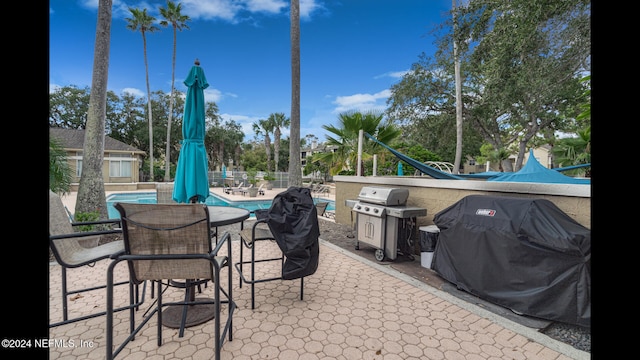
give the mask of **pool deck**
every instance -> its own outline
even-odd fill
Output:
[[[234,194],[225,194],[222,187],[210,187],[210,192],[216,195],[231,201],[246,201],[265,200],[269,200],[273,199],[276,195],[286,190],[287,189],[281,188],[273,188],[272,190],[268,190],[264,189],[265,195],[258,195],[255,197],[251,197],[247,194],[248,195]],[[322,199],[330,200],[335,201],[335,196],[330,194],[322,193],[324,194],[318,194],[312,193],[312,197]]]

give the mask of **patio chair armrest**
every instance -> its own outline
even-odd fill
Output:
[[[198,254],[153,254],[137,255],[122,253],[118,253],[118,256],[112,256],[113,259],[118,261],[129,260],[146,260],[144,261],[153,260],[186,260],[203,259],[210,260],[214,257],[209,254],[200,253]]]
[[[265,218],[257,218],[257,219],[252,226],[252,238],[256,238],[255,237],[256,228],[261,224],[267,224],[269,219],[266,216]],[[256,217],[258,216],[256,213]]]
[[[113,230],[94,231],[88,232],[77,232],[69,234],[54,235],[50,235],[50,240],[56,240],[70,238],[75,238],[92,236],[96,236],[110,234],[121,234],[123,230],[119,229],[115,229]]]
[[[225,242],[230,242],[230,233],[227,231],[225,231],[220,238],[217,243],[213,250],[210,252],[210,256],[215,257],[213,256],[217,256],[218,253],[222,246]]]
[[[252,241],[255,240],[261,240],[274,239],[272,234],[270,228],[258,228],[259,225],[264,223],[268,223],[268,218],[263,218],[265,219],[260,219],[255,222],[252,227],[251,236]]]
[[[71,225],[74,226],[98,225],[105,224],[115,224],[120,225],[121,223],[121,219],[115,218],[111,219],[107,219],[91,221],[81,222],[72,222]]]
[[[268,218],[263,218],[265,219],[260,219],[256,220],[252,227],[255,228],[261,224],[263,223],[267,223],[268,222]]]
[[[115,253],[113,253],[110,257],[110,259],[118,259],[121,255],[125,254],[126,251],[123,249]]]

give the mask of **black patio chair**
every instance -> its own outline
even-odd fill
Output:
[[[319,201],[316,203],[316,207],[317,211],[319,217],[320,216],[331,219],[335,219],[335,213],[331,211],[327,211],[327,207],[329,204],[329,202],[323,201]]]
[[[241,230],[240,260],[234,264],[239,274],[241,289],[244,282],[251,285],[251,309],[255,309],[255,284],[270,281],[300,279],[300,300],[304,300],[304,277],[313,274],[317,269],[319,253],[319,228],[316,208],[308,188],[292,187],[274,197],[270,209],[255,210],[256,221],[251,228]],[[282,252],[280,256],[272,257],[256,257],[256,245],[266,240],[276,241]],[[256,264],[279,261],[281,272],[279,276],[256,275]],[[251,251],[249,260],[244,259],[243,251],[245,247]],[[243,265],[249,265],[250,276],[245,275]]]
[[[327,202],[320,202],[320,201],[316,203],[317,216],[324,216],[327,207],[329,203]]]
[[[227,289],[223,289],[220,275],[221,269],[231,264],[231,247],[230,234],[226,232],[216,239],[216,245],[212,249],[212,235],[208,207],[204,204],[139,204],[118,202],[113,206],[120,212],[124,241],[124,252],[114,256],[107,272],[107,334],[106,339],[107,359],[113,359],[136,335],[153,316],[157,314],[157,345],[162,346],[163,307],[178,306],[182,309],[181,333],[183,331],[188,312],[195,311],[197,307],[213,308],[213,313],[205,321],[214,320],[215,344],[215,359],[219,360],[222,346],[228,333],[228,340],[232,341],[232,318],[236,307],[232,295],[232,279],[230,267],[228,272]],[[137,327],[134,323],[134,312],[130,313],[131,334],[114,350],[113,337],[113,269],[121,261],[127,262],[132,283],[139,284],[150,279],[157,287],[157,299],[154,305],[145,315]],[[163,280],[168,283],[177,279],[185,279],[186,284],[210,279],[214,286],[214,299],[200,299],[190,296],[195,289],[188,287],[183,301],[163,302]],[[221,329],[221,304],[227,304],[228,313],[223,329]],[[221,249],[226,245],[226,254],[222,254]]]
[[[106,284],[70,290],[67,281],[67,270],[95,265],[96,262],[107,259],[113,255],[124,251],[124,242],[120,240],[99,244],[102,236],[109,234],[121,234],[120,219],[112,219],[84,222],[71,222],[70,216],[59,195],[50,190],[49,195],[49,242],[50,248],[57,262],[61,267],[61,286],[63,321],[50,323],[49,328],[105,315],[104,311],[88,315],[75,317],[70,319],[68,313],[68,297],[72,295],[106,288]],[[144,301],[144,291],[140,299],[137,286],[130,291],[135,291],[135,301],[128,306],[116,309],[118,311],[136,307]],[[81,226],[95,228],[95,231],[80,231]],[[130,284],[130,281],[123,281],[116,284],[121,285]]]

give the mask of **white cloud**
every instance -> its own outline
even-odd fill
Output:
[[[318,4],[319,3],[315,0],[300,0],[300,18],[303,19],[308,19],[313,12],[322,8],[322,6]]]
[[[183,13],[189,16],[193,19],[199,19],[197,18],[207,19],[218,18],[233,22],[235,22],[236,15],[243,9],[243,6],[239,3],[235,1],[225,0],[182,0],[183,8]]]
[[[374,76],[374,79],[378,79],[382,78],[389,77],[397,79],[401,79],[404,75],[410,72],[410,70],[403,70],[405,71],[401,71],[389,72],[379,75]]]
[[[334,102],[338,106],[334,109],[334,113],[341,113],[347,111],[354,110],[359,111],[380,110],[385,108],[387,98],[391,95],[391,91],[388,89],[384,90],[374,94],[356,94],[348,96],[338,96]]]
[[[182,14],[189,16],[193,20],[204,19],[202,20],[220,19],[234,24],[243,20],[248,21],[256,21],[250,15],[246,17],[246,14],[260,13],[269,15],[278,14],[289,16],[289,1],[283,0],[181,0],[182,8]],[[164,1],[160,2],[151,0],[136,1],[133,3],[122,0],[114,0],[112,8],[112,17],[115,19],[124,19],[132,16],[128,7],[148,10],[149,15],[156,17],[158,22],[162,19],[159,12],[159,8],[166,5]],[[313,12],[323,8],[321,4],[316,0],[300,0],[300,15],[301,19],[308,20]],[[93,11],[97,11],[99,4],[99,0],[79,0],[80,7]],[[56,11],[50,7],[49,13],[52,14]],[[245,13],[244,17],[239,14]]]
[[[122,89],[121,93],[126,93],[124,92],[134,95],[135,97],[139,97],[146,98],[147,94],[146,92],[135,88],[126,88]]]
[[[239,22],[239,14],[243,12],[253,13],[276,14],[288,15],[289,7],[289,1],[283,0],[181,0],[182,8],[182,13],[189,16],[192,20],[201,19],[207,20],[216,18],[235,23]],[[143,9],[148,9],[149,14],[159,19],[161,18],[158,8],[167,5],[163,2],[149,0],[137,1],[133,3],[122,0],[113,0],[112,15],[114,19],[130,17],[129,7]],[[301,19],[308,19],[313,12],[322,8],[317,0],[300,0],[300,15]],[[79,0],[80,6],[86,9],[97,11],[100,0]],[[50,8],[50,13],[54,12],[54,8]]]
[[[263,116],[257,117],[252,117],[244,115],[240,115],[224,113],[225,114],[220,114],[222,121],[229,121],[233,120],[233,121],[241,126],[241,130],[245,135],[244,141],[249,141],[253,139],[254,135],[253,127],[253,123],[259,121],[257,120],[267,118]]]
[[[79,2],[81,6],[90,9],[96,9],[98,8],[99,0],[82,0]],[[116,1],[117,3],[117,0]]]
[[[208,88],[204,90],[205,99],[205,103],[208,102],[214,102],[218,104],[222,97],[222,95],[221,90]]]
[[[286,14],[289,9],[289,2],[284,0],[244,0],[240,1],[236,0],[182,0],[183,8],[183,13],[189,16],[193,19],[207,19],[218,18],[235,23],[239,21],[239,14],[242,12],[272,14]],[[300,18],[308,18],[313,11],[322,7],[316,2],[319,0],[300,0]]]
[[[248,11],[253,12],[279,13],[281,9],[287,7],[288,3],[284,1],[280,0],[246,0],[246,7]]]

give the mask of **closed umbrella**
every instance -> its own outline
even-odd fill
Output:
[[[399,161],[398,164],[397,175],[399,176],[403,176],[404,172],[403,174],[403,167],[402,162]]]
[[[204,202],[209,195],[207,154],[204,146],[205,128],[205,110],[204,91],[209,85],[197,59],[183,83],[187,86],[187,92],[184,109],[182,132],[183,138],[178,160],[174,185],[173,198],[177,203],[196,202]]]

